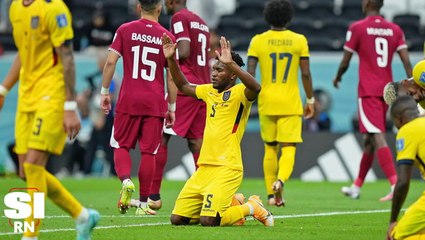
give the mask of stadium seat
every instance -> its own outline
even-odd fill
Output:
[[[341,16],[344,18],[351,20],[358,20],[364,17],[364,13],[362,11],[362,7],[361,2],[363,1],[357,0],[344,0],[341,10],[342,10],[342,12]]]
[[[220,18],[220,22],[217,29],[217,33],[228,38],[236,37],[241,35],[244,34],[246,28],[245,25],[245,20],[238,15],[225,15]]]
[[[330,39],[325,36],[313,36],[308,38],[308,43],[310,52],[311,51],[331,51],[334,49],[329,45]]]
[[[305,1],[307,0],[304,0],[300,1],[294,1],[294,6],[296,6],[295,17],[300,18],[307,18],[316,20],[320,19],[324,16],[334,15],[334,9],[333,0],[332,1],[328,0],[313,0]]]
[[[3,51],[16,51],[17,49],[14,43],[14,41],[13,37],[11,33],[1,33],[0,31],[0,49],[1,47]]]
[[[406,38],[417,38],[420,33],[420,17],[419,15],[411,14],[398,14],[400,15],[395,15],[393,19],[393,22],[397,24],[401,27],[405,34]]]

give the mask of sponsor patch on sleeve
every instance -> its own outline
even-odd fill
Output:
[[[399,138],[401,139],[397,139],[396,142],[396,150],[399,151],[400,151],[404,149],[404,144],[405,146],[404,141],[405,143],[404,138]]]
[[[59,14],[61,15],[57,15],[56,18],[57,24],[59,28],[62,28],[68,25],[67,19],[65,14]]]
[[[184,29],[183,28],[182,22],[180,21],[173,24],[174,33],[177,33],[175,34],[182,32],[183,32]]]

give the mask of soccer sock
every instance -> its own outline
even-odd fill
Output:
[[[374,154],[372,153],[370,154],[363,152],[362,158],[361,158],[359,171],[358,176],[355,180],[354,183],[354,185],[360,188],[361,188],[364,182],[366,176],[368,172],[372,165],[374,158]]]
[[[263,169],[265,182],[266,190],[267,194],[269,195],[273,194],[272,186],[276,179],[278,171],[278,161],[277,157],[278,151],[278,146],[273,146],[266,144],[264,144],[264,148]]]
[[[35,192],[41,192],[47,194],[47,186],[45,174],[46,171],[44,167],[42,166],[29,163],[24,163],[23,165],[26,177],[26,181],[27,191],[32,197]],[[41,226],[41,219],[35,220],[32,212],[31,216],[24,220],[30,223],[30,222],[34,221],[34,232],[25,231],[23,235],[25,237],[34,237],[38,236],[38,233]]]
[[[58,206],[65,211],[70,214],[72,218],[76,219],[81,213],[84,208],[78,200],[61,184],[59,180],[47,171],[45,169],[45,176],[47,185],[48,193],[48,197]]]
[[[279,160],[279,168],[278,179],[279,179],[284,183],[288,180],[292,173],[294,165],[295,160],[296,148],[295,146],[284,146],[286,147],[282,147],[282,152],[281,156]]]
[[[87,209],[86,208],[82,208],[80,212],[75,219],[77,223],[83,223],[87,221],[89,217],[89,213]]]
[[[143,202],[147,202],[148,197],[150,193],[150,191],[154,177],[155,167],[155,155],[147,153],[142,153],[142,158],[140,164],[138,173],[139,183],[139,187],[140,201]]]
[[[155,173],[152,184],[150,192],[150,198],[153,200],[159,200],[160,189],[163,176],[163,174],[167,160],[168,154],[168,150],[166,144],[165,146],[161,144],[156,155],[155,156],[156,163],[155,168]],[[157,199],[152,199],[154,198],[159,198]]]
[[[222,218],[221,216],[220,226],[228,226],[232,225],[237,222],[249,214],[245,214],[247,209],[248,213],[249,213],[249,206],[248,206],[245,204],[243,205],[229,207],[226,211],[223,212]]]
[[[378,161],[383,171],[390,183],[390,185],[394,185],[397,181],[397,177],[395,167],[393,161],[393,156],[389,147],[388,146],[386,147],[382,147],[377,150]]]
[[[115,168],[117,175],[121,181],[131,178],[131,167],[132,163],[130,155],[128,150],[123,148],[114,148],[114,160]]]
[[[195,169],[199,169],[197,168],[199,167],[197,163],[199,158],[200,153],[198,152],[196,153],[192,153],[194,159]]]

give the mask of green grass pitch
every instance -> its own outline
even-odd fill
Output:
[[[163,207],[156,216],[134,217],[135,209],[131,209],[126,215],[119,215],[116,206],[120,188],[120,182],[115,178],[86,178],[81,180],[69,179],[61,181],[85,206],[95,208],[101,213],[102,217],[100,223],[93,233],[93,240],[103,240],[178,239],[223,239],[227,240],[236,239],[246,240],[251,239],[259,240],[268,239],[292,239],[296,240],[309,239],[332,240],[341,239],[345,240],[352,239],[384,239],[389,217],[390,202],[381,203],[377,200],[389,191],[389,184],[384,180],[373,183],[366,183],[362,190],[361,198],[357,200],[346,198],[340,192],[340,187],[349,183],[307,183],[296,180],[289,181],[285,187],[285,197],[287,204],[285,208],[268,207],[275,217],[275,226],[271,228],[266,227],[249,217],[244,226],[220,227],[185,226],[171,226],[169,220],[174,200],[185,182],[163,181],[162,191]],[[43,223],[40,239],[64,240],[75,239],[74,221],[50,201],[46,201],[46,218]],[[259,194],[264,201],[266,197],[263,179],[244,179],[240,191],[247,197],[254,194]],[[21,180],[14,178],[2,178],[0,182],[0,196],[4,197],[9,188],[26,187]],[[404,205],[405,208],[418,198],[423,190],[423,181],[416,180],[411,183],[409,195]],[[20,235],[13,234],[10,226],[2,211],[0,229],[0,239],[20,239]],[[5,208],[4,202],[1,209]]]

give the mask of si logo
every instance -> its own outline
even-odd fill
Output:
[[[422,72],[419,79],[420,82],[425,83],[425,72]]]

